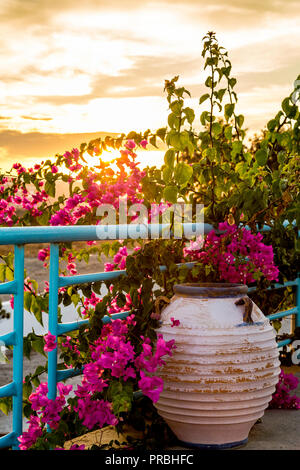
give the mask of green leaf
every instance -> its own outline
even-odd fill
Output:
[[[174,129],[168,133],[167,138],[167,144],[173,147],[177,150],[181,150],[181,146],[180,137],[177,132]]]
[[[227,103],[225,106],[224,111],[225,111],[224,113],[226,121],[230,120],[229,119],[232,115],[233,114],[235,105],[231,103]]]
[[[231,140],[232,138],[232,127],[230,126],[226,126],[224,132],[224,134],[227,140]]]
[[[9,281],[13,281],[14,279],[14,273],[12,269],[10,267],[6,266],[6,279]]]
[[[213,83],[212,81],[212,77],[210,76],[208,76],[205,82],[205,86],[211,88],[212,88]]]
[[[33,294],[32,296],[31,307],[31,311],[34,315],[39,323],[42,325],[43,325],[42,317],[42,313],[41,308],[39,304],[38,300]]]
[[[215,148],[214,147],[212,148],[208,148],[204,150],[203,155],[205,157],[210,161],[215,161],[217,156],[217,152]]]
[[[102,281],[98,281],[94,283],[93,282],[93,286],[92,288],[95,293],[99,295],[100,295],[102,286]]]
[[[43,336],[38,336],[36,335],[34,340],[32,342],[32,346],[35,351],[43,355],[44,356],[46,356],[44,349],[44,341]]]
[[[32,386],[30,382],[27,382],[25,379],[25,382],[23,384],[23,399],[27,400],[30,395],[31,395],[32,391]]]
[[[183,108],[185,109],[183,110],[187,118],[187,121],[190,123],[188,124],[192,124],[195,118],[195,113],[193,109],[188,107],[187,108]]]
[[[200,105],[211,96],[207,93],[207,94],[202,95],[200,98],[199,103]]]
[[[236,115],[236,119],[237,125],[241,128],[243,126],[244,120],[244,116],[242,115],[238,115],[237,117]]]
[[[183,185],[187,183],[191,178],[193,173],[193,168],[189,165],[183,162],[182,162],[178,164],[177,164],[175,168],[174,176],[175,180],[179,185]]]
[[[151,137],[149,141],[149,142],[152,146],[157,147],[156,140],[156,135],[155,135]]]
[[[266,150],[264,149],[259,149],[255,154],[255,158],[259,166],[265,166],[267,162],[268,158],[268,154]]]
[[[242,162],[244,161],[240,162],[236,165],[235,170],[240,176],[242,176],[246,173],[248,169],[248,165],[247,162]]]
[[[10,397],[0,398],[0,410],[6,415],[10,414],[9,413],[12,409],[12,398]]]
[[[270,132],[273,132],[275,129],[277,125],[277,120],[275,119],[270,120],[267,124],[267,127]]]
[[[212,132],[215,137],[218,137],[222,132],[222,127],[219,122],[214,122],[212,125]]]
[[[205,126],[207,120],[208,122],[209,120],[209,112],[207,111],[203,111],[200,117],[200,120],[201,124]]]
[[[29,313],[31,310],[32,294],[32,293],[27,291],[25,292],[24,293],[24,303],[25,311],[26,309]]]
[[[165,167],[163,171],[163,179],[166,184],[168,184],[170,181],[172,177],[173,172],[173,168],[169,167]]]
[[[45,186],[45,192],[51,197],[55,197],[56,191],[55,182],[52,182],[46,181]]]
[[[286,98],[282,101],[282,105],[281,105],[284,112],[288,115],[290,111],[290,107],[291,108],[289,99],[288,97]]]
[[[163,141],[164,141],[166,134],[167,128],[161,128],[156,131],[156,135]]]
[[[164,187],[163,196],[165,200],[166,201],[172,203],[176,203],[177,201],[178,190],[176,186],[167,186],[165,189]]]
[[[234,157],[239,154],[242,150],[242,148],[243,146],[241,141],[234,141],[232,145],[232,147],[231,156]]]
[[[220,101],[222,101],[223,98],[226,91],[226,88],[222,89],[221,89],[217,92],[217,96]]]
[[[167,166],[172,167],[174,166],[175,157],[175,153],[174,149],[168,149],[164,156],[164,162]]]
[[[286,157],[286,153],[284,151],[280,151],[277,156],[277,159],[278,163],[282,164],[285,163],[286,159],[287,159]]]
[[[6,276],[5,278],[6,269],[6,265],[2,263],[1,265],[0,263],[0,282],[5,282]]]
[[[179,124],[179,119],[174,113],[170,113],[172,114],[169,114],[168,119],[168,124],[170,128],[178,128]]]
[[[182,100],[177,100],[170,104],[170,108],[173,113],[177,116],[180,116],[182,108]]]

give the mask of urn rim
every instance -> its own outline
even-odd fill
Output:
[[[191,283],[177,284],[173,286],[173,290],[175,294],[180,296],[187,297],[200,297],[220,298],[229,297],[238,297],[247,295],[248,290],[248,286],[244,284],[232,283],[218,283]]]

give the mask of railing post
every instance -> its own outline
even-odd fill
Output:
[[[23,416],[23,334],[24,330],[23,326],[24,322],[23,318],[24,308],[24,245],[14,245],[14,278],[17,283],[17,292],[14,296],[14,311],[13,326],[15,334],[16,342],[13,348],[13,382],[15,385],[16,392],[13,396],[13,432],[18,436],[22,434]],[[12,447],[15,450],[19,450],[19,443],[16,442]]]
[[[52,243],[50,246],[50,261],[49,284],[49,332],[57,338],[58,332],[58,299],[59,277],[59,244]],[[48,353],[48,398],[53,400],[56,398],[57,382],[57,345],[56,348]]]

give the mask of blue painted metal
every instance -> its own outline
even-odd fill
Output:
[[[24,289],[24,245],[19,246],[15,244],[14,253],[14,279],[17,284],[17,289],[14,298],[14,311],[13,326],[15,334],[15,343],[13,353],[13,383],[15,386],[15,393],[13,393],[13,431],[17,437],[22,433],[23,407],[23,330],[24,332],[23,323]],[[18,449],[18,442],[15,440],[12,445],[13,450]]]
[[[11,382],[11,383],[5,385],[1,387],[0,388],[0,398],[7,397],[11,396],[16,395],[17,391],[17,387],[15,382]]]
[[[15,280],[7,282],[1,284],[0,287],[0,295],[9,294],[16,294],[17,292],[17,281]]]
[[[13,330],[13,332],[8,333],[1,336],[0,337],[0,342],[4,343],[7,346],[15,345],[16,343],[16,334]]]
[[[23,381],[23,324],[24,286],[24,244],[31,243],[50,243],[49,301],[49,332],[56,336],[78,329],[82,326],[88,326],[89,320],[58,324],[58,288],[98,281],[109,281],[126,274],[125,270],[119,271],[70,276],[59,276],[59,243],[76,241],[103,240],[107,239],[108,230],[114,233],[114,239],[127,239],[133,225],[120,225],[118,226],[102,226],[46,227],[23,227],[1,228],[0,233],[0,245],[15,244],[15,276],[13,281],[0,284],[0,294],[9,293],[14,295],[14,330],[0,338],[6,345],[13,345],[14,349],[13,360],[13,382],[0,388],[0,397],[13,396],[13,431],[0,439],[0,448],[9,447],[18,449],[17,437],[22,433],[22,403]],[[82,369],[73,369],[57,370],[57,348],[48,353],[48,396],[53,400],[56,396],[56,387],[58,382],[82,373]],[[277,289],[292,286],[297,286],[296,307],[269,316],[270,321],[295,314],[296,320],[296,326],[300,327],[300,277],[293,281],[289,281],[284,284],[275,284],[273,288]],[[168,224],[155,224],[151,226],[142,225],[140,229],[140,238],[154,238],[161,237],[166,229],[168,229]],[[107,323],[116,318],[124,318],[130,313],[129,311],[103,317],[103,322]],[[186,235],[194,233],[200,224],[183,224]],[[288,339],[278,343],[278,348],[287,345],[292,341]],[[208,233],[213,227],[208,224],[204,224],[204,233]],[[185,265],[190,270],[196,262],[179,264],[179,266]],[[267,231],[271,227],[265,226],[261,231]],[[165,271],[167,266],[160,266],[161,271]],[[249,292],[253,292],[256,288],[250,288]]]
[[[170,228],[170,224],[125,224],[123,225],[92,225],[76,226],[72,227],[68,226],[47,226],[25,227],[5,227],[1,228],[0,239],[0,245],[18,244],[53,243],[80,241],[109,240],[122,240],[132,238],[130,235],[133,230],[140,236],[135,238],[149,239],[160,238]],[[193,223],[186,223],[182,226],[186,237],[192,236],[197,230],[200,234],[204,226],[204,231],[207,232],[213,227],[209,224]],[[113,233],[113,237],[109,236]]]
[[[50,257],[49,280],[49,332],[56,337],[58,336],[58,299],[59,277],[59,244],[50,244]],[[57,370],[57,345],[56,348],[48,353],[48,398],[53,400],[56,398],[57,376],[56,378]]]
[[[268,319],[271,321],[282,318],[298,313],[298,307],[294,307],[294,308],[289,309],[285,311],[281,311],[275,314],[272,314],[268,316]]]

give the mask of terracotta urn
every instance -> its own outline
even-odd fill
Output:
[[[161,312],[161,325],[157,332],[163,335],[165,340],[175,339],[176,348],[173,354],[159,370],[158,374],[164,381],[164,389],[156,405],[158,412],[164,419],[180,441],[186,446],[191,447],[219,449],[240,446],[247,442],[250,430],[257,420],[262,417],[275,389],[280,371],[280,364],[275,332],[269,321],[247,295],[248,287],[240,284],[183,284],[174,286],[174,295],[167,307]]]

